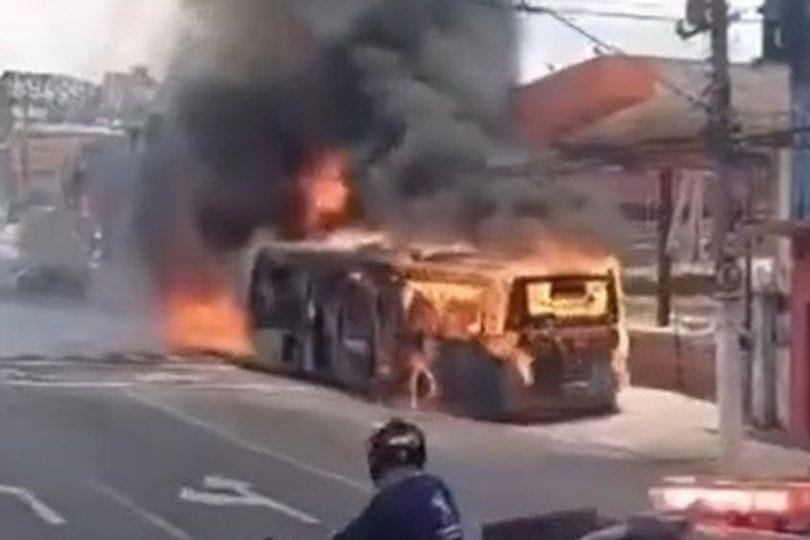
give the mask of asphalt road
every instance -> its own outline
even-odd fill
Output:
[[[517,426],[487,424],[438,414],[397,411],[325,388],[244,370],[211,358],[169,358],[158,355],[116,353],[155,348],[150,318],[91,304],[16,297],[0,297],[0,536],[3,540],[74,539],[261,540],[270,536],[277,540],[324,539],[359,511],[372,493],[365,472],[363,442],[375,424],[399,413],[416,421],[428,431],[430,467],[444,476],[455,490],[472,539],[481,523],[573,507],[596,506],[607,514],[620,515],[646,508],[645,488],[663,474],[695,472],[708,467],[715,443],[704,429],[710,421],[706,405],[647,390],[624,395],[625,411],[617,416],[551,425]]]
[[[8,357],[0,361],[0,539],[46,539],[261,539],[271,536],[278,540],[324,538],[362,508],[370,492],[364,471],[362,443],[374,424],[391,416],[394,411],[331,390],[239,369],[210,359],[166,359],[141,355],[101,355],[93,357]],[[589,423],[530,427],[485,424],[432,413],[415,415],[398,411],[419,421],[429,431],[431,465],[455,487],[471,534],[480,522],[570,507],[596,505],[608,514],[621,514],[645,507],[645,487],[661,474],[695,470],[702,462],[670,463],[664,457],[615,448],[604,442],[625,428],[610,419],[593,421],[604,427],[601,432]]]

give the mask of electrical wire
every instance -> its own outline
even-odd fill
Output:
[[[602,39],[562,14],[559,10],[544,6],[530,4],[527,0],[513,0],[511,4],[512,8],[519,12],[540,15],[547,15],[589,40],[599,47],[620,56],[632,59],[636,58],[617,46]],[[711,112],[712,108],[708,102],[696,95],[682,88],[676,83],[656,71],[655,77],[666,88],[692,105],[697,107],[706,112]]]
[[[676,23],[679,19],[675,17],[664,15],[645,14],[622,11],[611,11],[595,9],[575,7],[555,7],[554,10],[561,14],[573,16],[623,19],[672,23]]]
[[[636,58],[620,48],[604,40],[576,23],[561,13],[565,11],[586,15],[603,16],[603,11],[584,8],[553,8],[546,5],[533,4],[528,0],[509,0],[510,7],[519,12],[537,15],[547,15],[587,39],[599,47],[618,55],[632,59]],[[785,139],[793,136],[810,132],[810,126],[801,126],[794,128],[765,132],[733,137],[733,142],[738,145],[749,144],[756,146],[783,146],[802,149],[810,148],[810,142],[798,142],[792,139],[791,144],[785,144]],[[657,72],[656,77],[662,85],[684,100],[706,112],[712,113],[711,103],[688,91]],[[657,147],[672,149],[672,145],[677,145],[682,149],[690,149],[698,152],[705,147],[690,138],[679,141],[642,141],[632,144],[637,149],[653,150]],[[618,12],[620,14],[635,16],[646,19],[647,15]],[[616,153],[628,150],[627,148],[605,149]],[[596,164],[591,163],[575,168],[580,170]],[[599,159],[596,161],[609,162],[612,160]]]
[[[554,7],[553,9],[561,14],[573,16],[603,18],[609,18],[657,22],[676,23],[682,19],[678,17],[667,15],[644,14],[625,11],[614,11],[588,8],[570,7]],[[756,18],[744,18],[740,17],[733,22],[749,24],[760,24],[762,19]]]

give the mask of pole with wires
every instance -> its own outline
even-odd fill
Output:
[[[713,216],[714,224],[713,244],[716,268],[718,300],[717,327],[715,335],[716,398],[718,405],[721,465],[732,472],[737,467],[744,438],[743,403],[743,369],[739,338],[740,329],[742,272],[739,265],[738,249],[734,240],[739,225],[734,197],[734,153],[732,127],[728,29],[729,23],[729,8],[726,0],[710,0],[709,13],[712,75],[711,86],[711,104],[707,129],[708,149],[716,174]]]
[[[729,6],[727,0],[686,0],[688,25],[678,25],[678,32],[685,38],[706,32],[710,33],[712,78],[709,103],[659,74],[658,82],[673,93],[708,114],[707,151],[716,173],[712,216],[714,221],[713,245],[717,283],[718,312],[715,336],[716,396],[719,414],[720,453],[723,466],[728,469],[736,469],[744,437],[743,406],[743,369],[740,343],[743,273],[739,263],[740,250],[738,245],[740,219],[735,202],[735,153],[732,117],[732,92],[729,59]],[[526,13],[547,15],[582,35],[605,50],[624,56],[624,51],[602,40],[555,10],[526,0],[510,0],[514,9]]]
[[[511,0],[511,7],[517,12],[534,15],[544,15],[549,17],[585,38],[605,52],[632,59],[636,58],[617,46],[600,38],[564,15],[559,10],[533,3],[528,0]],[[710,109],[710,105],[704,101],[702,97],[683,87],[660,73],[655,72],[658,83],[677,96],[692,105],[708,113]],[[647,61],[637,59],[641,64]]]

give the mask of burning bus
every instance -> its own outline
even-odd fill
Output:
[[[259,236],[247,251],[244,272],[244,295],[254,335],[258,360],[264,367],[292,375],[318,379],[375,397],[408,396],[413,407],[441,407],[470,416],[496,420],[567,411],[607,411],[615,408],[617,393],[626,378],[627,336],[624,324],[619,265],[614,257],[569,247],[554,260],[528,257],[520,259],[502,257],[460,245],[397,245],[382,235],[346,231],[318,239],[291,241]]]
[[[166,344],[173,351],[203,351],[232,356],[254,356],[263,367],[290,375],[326,381],[366,395],[383,398],[407,396],[414,408],[440,407],[478,418],[505,419],[564,411],[607,411],[616,408],[617,393],[626,379],[627,341],[618,259],[578,238],[561,238],[561,232],[538,232],[514,243],[501,234],[498,249],[490,248],[485,235],[453,235],[475,243],[431,244],[420,240],[435,235],[411,235],[405,240],[352,206],[359,189],[349,153],[338,148],[315,152],[292,177],[277,186],[278,212],[265,216],[266,204],[250,190],[233,199],[214,189],[210,208],[195,206],[206,198],[170,196],[166,184],[189,190],[183,183],[159,182],[161,199],[181,199],[161,223],[150,222],[154,270]],[[210,232],[220,241],[236,231],[240,232],[228,249],[212,249]],[[238,280],[232,280],[233,253],[239,253]]]

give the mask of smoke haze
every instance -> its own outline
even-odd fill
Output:
[[[187,1],[187,27],[168,72],[168,118],[154,163],[161,163],[149,173],[141,204],[143,246],[151,260],[172,254],[172,273],[181,265],[199,273],[201,266],[189,236],[197,235],[217,253],[241,247],[258,227],[274,226],[283,233],[285,219],[296,212],[295,179],[315,156],[337,147],[351,157],[355,220],[407,237],[464,237],[473,241],[510,237],[509,228],[537,219],[577,232],[588,229],[598,208],[593,202],[557,186],[497,176],[487,164],[508,144],[510,92],[516,78],[515,14],[500,0],[238,0],[226,3],[209,0]]]
[[[357,0],[350,2],[271,0],[243,0],[210,7],[174,63],[180,79],[174,103],[174,119],[194,158],[206,166],[208,180],[198,193],[197,218],[207,239],[215,245],[241,243],[254,228],[279,220],[290,182],[312,156],[327,148],[345,148],[352,157],[354,186],[364,220],[394,228],[430,207],[441,205],[445,223],[434,223],[430,229],[440,229],[468,218],[470,200],[486,196],[486,162],[493,137],[507,127],[509,90],[514,79],[515,48],[512,12],[499,2],[455,0]],[[204,2],[195,4],[198,10],[208,7]]]

